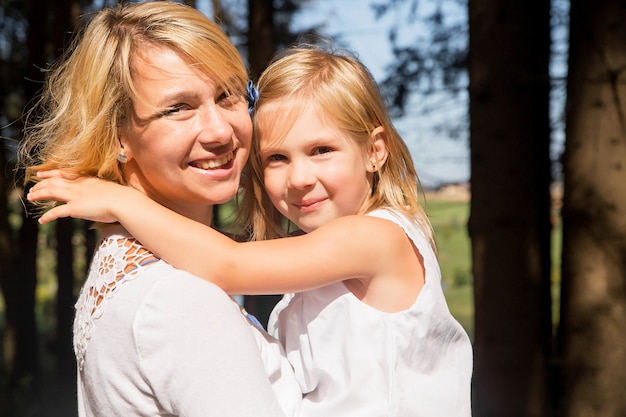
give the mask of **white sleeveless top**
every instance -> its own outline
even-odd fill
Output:
[[[394,416],[462,417],[471,415],[470,393],[473,358],[471,343],[465,331],[449,312],[442,289],[440,271],[437,259],[427,239],[417,225],[404,216],[388,210],[378,210],[367,215],[390,220],[403,228],[423,257],[426,274],[424,287],[410,309],[394,313],[382,312],[360,301],[340,282],[316,290],[287,295],[278,303],[269,320],[268,331],[280,340],[286,351],[304,395],[300,410],[302,417],[340,416],[345,417],[389,417]]]

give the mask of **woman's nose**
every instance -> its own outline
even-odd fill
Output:
[[[206,144],[216,143],[220,145],[232,140],[234,130],[230,119],[224,110],[215,105],[211,105],[201,109],[200,125],[200,129],[198,137],[199,142]]]

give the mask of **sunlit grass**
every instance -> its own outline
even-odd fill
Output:
[[[474,323],[473,282],[471,267],[471,251],[469,237],[467,231],[467,222],[469,214],[469,203],[465,201],[454,201],[434,199],[428,201],[427,212],[434,229],[438,247],[438,254],[444,292],[450,311],[473,339]]]
[[[435,232],[438,248],[439,263],[441,268],[443,289],[451,312],[472,338],[474,325],[473,280],[471,266],[471,248],[467,228],[469,212],[469,202],[433,199],[428,201],[427,211]],[[41,228],[39,241],[38,284],[36,292],[37,308],[42,316],[52,314],[57,285],[54,268],[56,264],[54,247],[49,238],[52,231],[51,225]],[[561,226],[556,215],[552,240],[553,262],[553,317],[555,324],[558,320],[558,304],[560,277]],[[236,204],[232,201],[220,207],[218,214],[219,222],[227,231],[236,214]],[[81,253],[79,265],[74,268],[78,275],[84,270],[84,253]],[[78,248],[84,243],[84,236],[78,233],[74,240]],[[0,296],[0,326],[3,322],[4,300]],[[79,276],[77,284],[78,288],[84,277]],[[17,219],[14,217],[11,222],[15,223]],[[44,318],[45,322],[52,318]]]

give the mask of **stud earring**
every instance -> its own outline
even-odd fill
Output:
[[[124,153],[119,153],[117,157],[118,162],[124,164],[128,162],[128,158],[127,157]]]

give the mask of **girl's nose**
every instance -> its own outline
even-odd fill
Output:
[[[299,161],[293,161],[290,163],[288,179],[288,185],[293,188],[300,189],[308,187],[312,185],[316,182],[316,178],[313,167],[311,164],[306,161]]]

